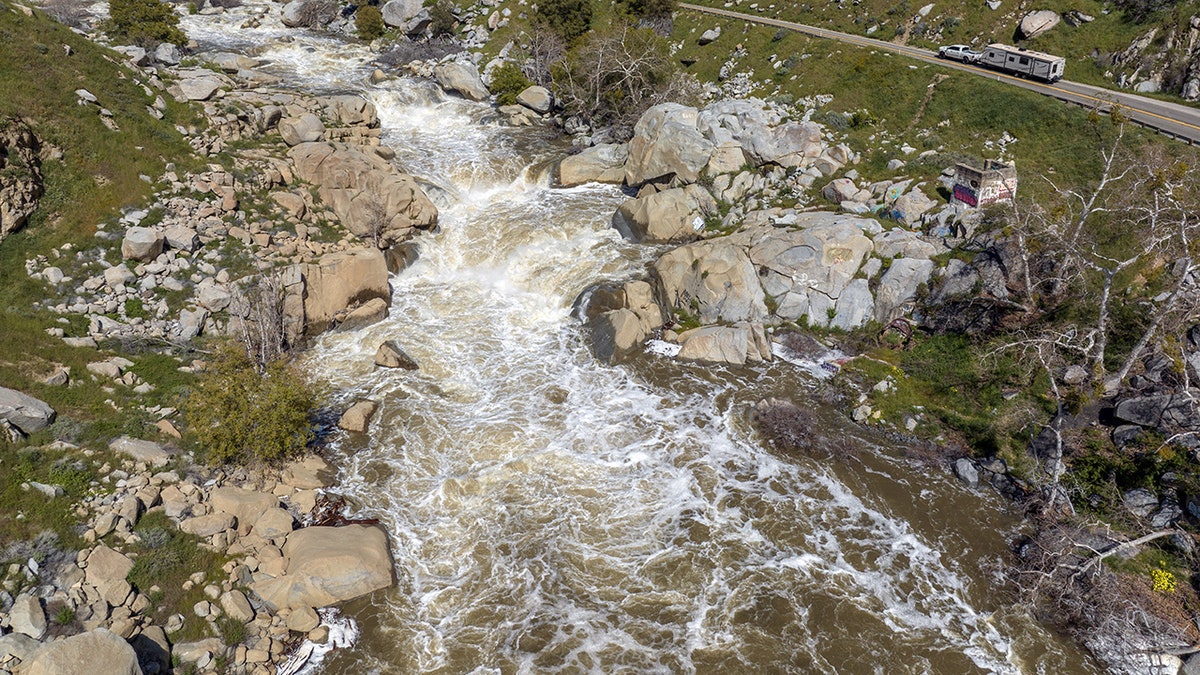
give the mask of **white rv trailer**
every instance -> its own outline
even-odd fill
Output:
[[[1062,78],[1065,66],[1065,58],[1001,44],[990,44],[983,51],[977,62],[994,69],[1026,77],[1036,78],[1049,82],[1054,82]]]

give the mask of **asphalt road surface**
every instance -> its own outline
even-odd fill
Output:
[[[1191,145],[1200,144],[1200,109],[1114,90],[1063,80],[1050,84],[1002,73],[978,66],[938,58],[935,52],[919,48],[767,17],[696,5],[679,3],[680,8],[791,30],[817,37],[894,52],[915,59],[971,73],[1024,88],[1074,104],[1107,112],[1115,105],[1134,122]]]

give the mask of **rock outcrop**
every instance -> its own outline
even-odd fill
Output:
[[[625,182],[631,186],[673,179],[682,183],[695,183],[703,172],[711,176],[735,172],[747,163],[806,169],[811,167],[821,175],[829,175],[855,159],[854,153],[844,145],[832,146],[825,142],[822,126],[813,122],[784,121],[783,116],[762,101],[755,99],[719,100],[699,110],[671,102],[652,107],[639,119],[629,144],[629,156],[625,166]]]
[[[357,249],[325,255],[317,263],[303,266],[302,273],[304,281],[303,300],[304,324],[309,334],[320,333],[345,317],[349,310],[377,298],[390,304],[391,292],[388,282],[388,272],[383,253],[376,249]]]
[[[0,118],[0,241],[24,225],[35,209],[43,192],[39,140],[27,124],[18,118]]]
[[[317,186],[321,199],[332,207],[341,222],[352,232],[365,241],[382,248],[401,243],[412,235],[414,228],[425,229],[434,227],[437,222],[437,209],[412,177],[400,172],[376,153],[328,143],[299,143],[287,153],[294,163],[297,177]]]

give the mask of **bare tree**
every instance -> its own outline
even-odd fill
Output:
[[[561,62],[566,54],[566,44],[559,35],[545,26],[542,22],[534,22],[524,37],[522,46],[526,56],[522,67],[523,74],[531,81],[542,86],[552,86],[552,69]]]
[[[1053,270],[1042,278],[1028,279],[1026,291],[1036,302],[1039,288],[1061,297],[1068,293],[1086,299],[1094,313],[1093,323],[1079,327],[1074,345],[1088,345],[1084,358],[1095,381],[1103,382],[1109,391],[1119,387],[1146,346],[1158,332],[1164,320],[1193,297],[1196,286],[1196,266],[1192,248],[1200,221],[1196,191],[1200,184],[1194,171],[1160,151],[1150,150],[1134,155],[1121,146],[1125,128],[1120,124],[1112,144],[1101,152],[1101,172],[1095,184],[1087,190],[1061,188],[1050,180],[1046,180],[1063,199],[1049,208],[1034,207],[1015,211],[1012,223],[1028,269]],[[1165,259],[1175,264],[1173,289],[1157,304],[1151,321],[1114,377],[1107,378],[1106,364],[1115,294],[1130,290],[1122,279],[1134,270],[1161,263]],[[1038,266],[1032,258],[1039,256],[1050,263]]]
[[[1157,655],[1195,652],[1195,638],[1180,627],[1187,623],[1156,599],[1148,584],[1123,579],[1102,563],[1113,556],[1125,554],[1155,540],[1174,534],[1176,530],[1159,530],[1130,541],[1114,541],[1103,527],[1055,524],[1045,526],[1017,545],[1017,565],[1004,572],[1020,601],[1034,608],[1071,632],[1111,666],[1135,671],[1153,661]]]
[[[580,116],[590,122],[613,125],[618,136],[628,136],[637,120],[648,107],[667,101],[688,102],[696,97],[698,89],[691,78],[679,72],[671,56],[668,43],[649,29],[636,27],[623,20],[606,29],[589,33],[580,44],[573,48],[560,68],[555,69],[554,83],[567,114]]]
[[[386,204],[376,195],[364,196],[363,208],[364,222],[366,228],[365,237],[369,239],[376,248],[383,249],[388,247],[390,243],[386,236],[392,219],[388,212]]]
[[[291,347],[287,328],[286,291],[282,276],[277,273],[256,276],[251,281],[239,288],[230,307],[230,314],[240,318],[240,322],[235,327],[237,337],[250,360],[259,372],[265,372],[266,367],[286,354]]]

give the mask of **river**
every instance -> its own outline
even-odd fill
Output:
[[[186,16],[184,29],[206,49],[249,52],[296,91],[363,94],[374,102],[398,166],[426,183],[441,212],[439,232],[419,236],[419,262],[393,277],[391,318],[362,330],[324,335],[305,356],[305,365],[344,399],[367,396],[381,402],[368,439],[334,441],[341,485],[360,517],[378,518],[390,534],[398,584],[344,609],[361,630],[355,645],[328,653],[317,673],[1088,673],[1100,671],[1066,641],[1038,625],[997,587],[991,574],[1019,522],[998,497],[966,491],[945,470],[914,462],[880,436],[851,424],[818,395],[823,383],[784,361],[739,369],[688,367],[648,353],[616,367],[597,363],[569,309],[576,296],[592,282],[637,277],[659,251],[625,242],[608,223],[623,194],[611,185],[552,190],[542,166],[568,148],[547,130],[501,127],[488,106],[445,96],[430,83],[407,77],[369,86],[370,53],[360,45],[285,29],[277,22],[278,4],[258,29],[235,27],[262,5],[248,4],[224,16]],[[787,397],[818,413],[823,429],[812,445],[838,447],[839,460],[779,454],[766,447],[746,424],[746,407],[768,395]],[[421,364],[418,372],[373,368],[376,346],[393,338]]]

